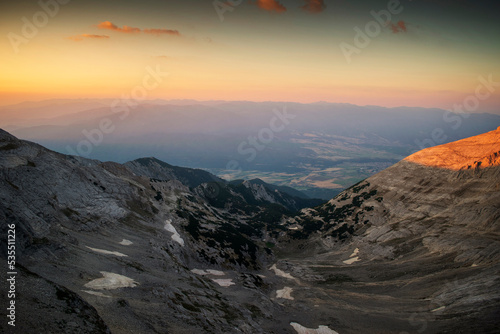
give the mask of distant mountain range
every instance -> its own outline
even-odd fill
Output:
[[[274,186],[260,180],[224,181],[206,171],[172,166],[155,158],[141,158],[122,164],[60,154],[0,130],[0,258],[7,260],[8,230],[15,230],[16,310],[18,318],[14,329],[0,322],[2,332],[147,333],[398,333],[497,333],[500,325],[500,205],[500,132],[500,128],[488,133],[420,151],[377,174],[350,187],[328,202],[320,203],[286,187]],[[7,307],[1,307],[0,317],[6,319]]]
[[[187,100],[137,102],[133,101],[117,103],[111,100],[55,100],[36,103],[27,103],[0,108],[0,125],[20,138],[34,141],[63,154],[72,154],[105,161],[125,162],[146,156],[154,156],[175,165],[203,169],[227,180],[259,178],[269,183],[298,189],[309,196],[327,200],[349,186],[386,168],[412,153],[422,148],[450,142],[493,130],[500,124],[500,115],[486,114],[458,114],[439,109],[406,108],[392,108],[326,103],[301,104],[297,103],[208,101],[202,102]]]

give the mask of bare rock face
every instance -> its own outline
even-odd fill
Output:
[[[0,328],[5,329],[4,333],[31,333],[35,331],[41,333],[80,333],[84,334],[101,333],[111,333],[108,327],[99,315],[95,308],[76,293],[55,283],[45,279],[34,273],[20,266],[17,267],[18,274],[16,284],[16,312],[15,327],[5,328],[5,323],[4,319],[8,319],[4,307],[0,312],[3,322]],[[5,279],[2,273],[2,279]]]
[[[39,330],[45,332],[118,333],[293,333],[308,331],[336,333],[496,333],[499,326],[500,273],[500,169],[496,153],[500,150],[497,131],[417,154],[350,188],[326,203],[291,214],[290,208],[301,206],[304,202],[256,183],[226,184],[205,172],[174,167],[152,158],[121,164],[98,161],[58,154],[33,143],[20,140],[0,129],[0,257],[6,258],[7,225],[16,224],[16,259],[19,264],[19,319],[26,319],[31,306],[39,315],[28,319],[16,334]],[[449,162],[441,163],[436,155],[446,155]],[[3,321],[0,328],[7,332]]]
[[[108,328],[114,333],[192,333],[196,332],[219,333],[258,333],[263,331],[248,308],[260,313],[259,290],[243,288],[245,281],[240,273],[261,268],[270,255],[260,249],[252,234],[261,232],[246,224],[247,216],[230,213],[226,210],[210,207],[203,196],[199,196],[177,180],[161,180],[135,174],[123,165],[58,154],[33,143],[20,140],[1,130],[0,135],[0,231],[0,256],[7,259],[7,226],[15,223],[16,237],[16,261],[27,269],[16,278],[25,285],[34,280],[25,274],[31,272],[39,278],[35,289],[24,288],[17,304],[24,305],[18,309],[19,319],[26,319],[29,306],[38,307],[29,300],[39,300],[55,310],[52,315],[45,314],[44,330],[52,322],[53,328],[43,332],[65,332],[57,324],[71,323],[76,327],[88,322],[88,328],[80,331],[67,326],[67,332],[107,333]],[[208,277],[198,277],[191,269],[209,267],[228,270],[228,274],[221,278],[236,283],[244,296],[241,300],[222,294],[227,287],[221,286]],[[75,305],[80,303],[96,310],[95,314],[77,313],[73,318],[61,315],[65,311],[57,297],[58,290],[64,291]],[[36,320],[19,327],[18,333],[25,333],[36,328]],[[270,302],[264,313],[271,314],[274,307]],[[60,288],[50,290],[45,281]],[[6,323],[2,321],[1,328],[7,330]],[[46,298],[37,297],[39,293],[45,294]]]
[[[500,166],[500,127],[495,130],[484,134],[468,138],[451,143],[425,149],[418,152],[406,158],[405,160],[426,166],[444,168],[454,170],[459,170],[481,168],[496,166]]]

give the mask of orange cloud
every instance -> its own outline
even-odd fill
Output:
[[[325,10],[326,9],[326,5],[323,0],[303,0],[307,3],[300,7],[303,9],[303,10],[312,13],[319,13]]]
[[[160,35],[166,35],[179,36],[181,35],[178,30],[168,29],[145,29],[141,30],[140,28],[127,26],[125,25],[121,28],[109,21],[105,21],[98,24],[96,28],[110,30],[125,33],[140,33],[142,32],[146,34],[150,34],[159,36]]]
[[[73,36],[68,37],[68,39],[75,41],[82,41],[82,40],[87,38],[94,39],[107,39],[110,37],[106,35],[105,35],[83,34],[79,35]]]
[[[256,5],[260,8],[269,11],[276,11],[277,13],[281,13],[286,11],[286,7],[282,5],[282,4],[275,0],[257,0]]]
[[[390,25],[390,27],[393,33],[396,33],[394,34],[401,32],[407,32],[407,29],[406,24],[404,21],[400,20],[395,24],[391,22]]]
[[[141,32],[141,29],[133,27],[126,26],[126,25],[121,28],[117,26],[109,21],[105,21],[100,23],[96,26],[100,29],[105,29],[126,33],[136,33]]]
[[[143,32],[148,34],[159,35],[165,34],[167,35],[180,36],[180,34],[178,30],[164,29],[144,29]]]

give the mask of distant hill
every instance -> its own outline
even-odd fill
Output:
[[[310,197],[320,197],[326,200],[353,184],[390,166],[407,156],[423,148],[451,142],[493,130],[500,125],[500,115],[475,113],[467,116],[439,109],[410,108],[406,107],[392,108],[329,103],[314,103],[308,104],[276,102],[214,101],[203,102],[191,101],[146,101],[132,108],[125,104],[112,108],[111,100],[64,100],[44,103],[37,107],[35,103],[0,108],[0,124],[10,125],[17,137],[36,142],[64,154],[78,154],[88,158],[121,163],[150,155],[176,166],[200,168],[227,180],[259,178],[269,183],[298,189]],[[109,120],[112,130],[99,134],[102,119]],[[16,122],[15,115],[31,115]],[[49,116],[52,107],[54,116]],[[265,143],[261,143],[259,132]],[[248,139],[255,138],[255,144]],[[275,130],[271,130],[271,121]]]
[[[323,203],[325,200],[317,199],[311,199],[299,191],[289,187],[281,187],[270,184],[258,179],[247,181],[243,180],[228,182],[208,172],[198,169],[187,168],[174,166],[154,158],[141,158],[123,164],[136,174],[160,181],[176,180],[189,187],[194,189],[203,185],[204,193],[210,202],[214,205],[221,207],[225,207],[234,195],[243,197],[247,203],[258,205],[264,205],[268,203],[280,204],[290,211],[296,211],[306,207],[314,206]],[[221,202],[220,192],[227,192],[227,198]]]
[[[214,182],[224,182],[223,180],[208,172],[200,169],[187,168],[174,166],[154,158],[141,158],[125,163],[124,165],[137,174],[149,177],[155,179],[166,180],[170,180],[174,179],[179,181],[188,187],[195,188],[203,183]]]

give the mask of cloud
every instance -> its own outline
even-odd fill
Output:
[[[80,34],[82,35],[71,36],[67,38],[74,41],[81,41],[84,39],[107,39],[111,38],[107,35],[103,35],[87,34]]]
[[[391,27],[392,32],[396,34],[402,32],[407,32],[407,29],[406,24],[404,21],[400,20],[395,24],[391,22],[390,25],[390,29]]]
[[[282,4],[275,0],[257,0],[256,5],[260,8],[269,11],[274,11],[278,13],[281,13],[287,11],[286,7],[282,5]]]
[[[303,0],[307,3],[300,7],[303,9],[303,10],[312,13],[319,13],[325,10],[326,9],[326,5],[323,0]]]
[[[125,33],[141,33],[156,35],[158,36],[163,35],[179,36],[181,35],[178,30],[168,29],[157,28],[145,29],[141,30],[140,28],[127,26],[125,25],[121,28],[109,21],[100,22],[97,26],[97,28],[110,30]]]
[[[100,29],[105,29],[126,33],[137,33],[141,32],[141,29],[133,27],[126,26],[126,25],[121,28],[117,26],[109,21],[105,21],[100,23],[96,26]]]
[[[167,35],[180,36],[180,34],[178,30],[164,29],[144,29],[143,32],[148,34],[159,35],[165,34]]]

